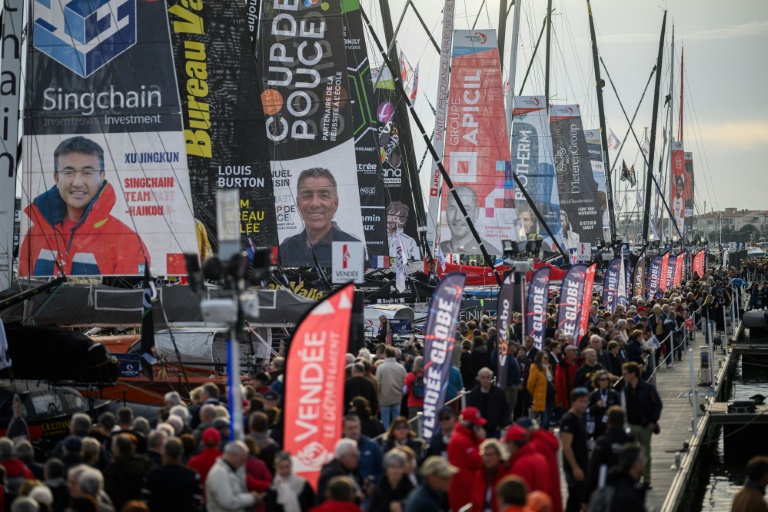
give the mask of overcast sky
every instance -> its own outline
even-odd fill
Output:
[[[768,81],[768,6],[767,0],[716,1],[712,0],[672,0],[665,2],[626,0],[592,0],[592,6],[600,52],[631,118],[655,63],[664,8],[669,11],[662,80],[662,101],[669,88],[669,49],[672,25],[675,29],[674,134],[678,134],[680,48],[685,47],[685,84],[684,136],[685,150],[693,152],[696,181],[697,211],[703,211],[705,201],[708,210],[728,207],[768,209],[765,163],[768,159],[768,104],[765,85]],[[598,121],[586,1],[578,0],[554,0],[552,55],[550,95],[554,103],[577,103],[581,105],[585,128],[598,128]],[[435,101],[438,56],[413,12],[409,10],[396,41],[413,65],[420,64],[419,95],[417,109],[429,131],[433,126],[433,116],[425,98]],[[516,91],[518,90],[546,12],[546,0],[521,0],[522,4]],[[608,83],[604,89],[606,116],[609,127],[622,139],[628,127],[611,87]],[[443,0],[413,0],[439,44]],[[455,22],[456,29],[471,28],[483,0],[457,0]],[[544,45],[543,41],[523,95],[544,95]],[[651,126],[653,87],[652,81],[633,127],[641,139],[643,128]],[[476,29],[497,28],[500,0],[488,0],[480,15]],[[642,159],[633,140],[628,140],[620,158],[642,170]],[[373,19],[381,16],[377,0],[360,0]],[[389,0],[395,25],[406,0]],[[511,14],[503,60],[506,77],[510,48]],[[421,156],[425,144],[416,140],[417,156]],[[428,171],[426,165],[421,175],[425,184]],[[659,135],[657,147],[660,152],[662,140]],[[611,150],[611,162],[617,153]]]

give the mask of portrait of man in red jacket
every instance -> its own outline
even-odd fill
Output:
[[[19,276],[44,276],[57,275],[61,271],[68,275],[128,275],[141,273],[140,266],[149,261],[149,252],[138,234],[111,214],[116,202],[115,189],[105,180],[104,149],[97,143],[80,135],[63,140],[54,151],[54,186],[34,199],[24,210],[33,223],[22,244],[19,256]]]

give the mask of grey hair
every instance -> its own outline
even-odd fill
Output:
[[[407,461],[405,456],[401,450],[397,449],[392,449],[385,454],[383,458],[383,467],[386,468],[390,467],[391,465],[398,464],[405,466]]]
[[[77,413],[72,416],[71,422],[71,426],[73,433],[79,437],[83,437],[87,435],[91,427],[92,423],[91,417],[86,414],[82,413]]]
[[[16,456],[23,461],[32,460],[34,454],[34,450],[31,444],[28,440],[22,440],[16,444],[14,449]]]
[[[147,444],[148,448],[153,448],[159,451],[162,447],[163,444],[168,437],[167,433],[163,430],[156,430],[152,431],[148,437]]]
[[[181,405],[182,402],[181,397],[179,393],[175,391],[167,392],[164,396],[164,401],[170,402],[175,406]]]
[[[201,419],[206,418],[212,420],[217,417],[217,413],[215,405],[209,403],[202,406],[199,413]]]
[[[182,419],[178,416],[173,415],[169,416],[165,423],[170,425],[173,427],[175,435],[180,435],[184,427],[184,423]]]
[[[249,449],[245,443],[241,441],[232,441],[227,443],[223,451],[224,455],[233,454],[239,455],[241,456],[249,453]]]
[[[8,437],[0,438],[0,460],[4,460],[13,458],[14,450],[14,446],[12,441]]]
[[[86,467],[79,476],[78,480],[78,484],[82,493],[95,497],[96,499],[103,488],[104,481],[101,472],[90,467]]]
[[[287,461],[292,463],[291,454],[286,451],[282,451],[277,453],[274,457],[273,461],[275,466],[280,462]]]
[[[591,354],[589,353],[597,355],[594,349],[590,348],[587,349],[583,351],[583,355],[586,359],[586,357]]]
[[[101,445],[98,440],[92,437],[84,437],[82,440],[82,456],[83,460],[88,461],[92,456],[96,455],[96,456],[100,455]]]
[[[618,328],[621,328],[627,325],[627,321],[624,319],[619,319],[616,323],[616,325],[614,325]]]
[[[336,459],[340,458],[351,453],[358,451],[358,447],[356,442],[350,439],[342,438],[336,442],[334,450],[334,454]]]
[[[170,415],[177,416],[181,418],[185,424],[188,423],[190,414],[188,409],[182,405],[174,405],[170,410]]]
[[[133,430],[143,433],[145,436],[149,434],[151,428],[149,422],[146,418],[142,417],[137,417],[134,421],[132,425]]]
[[[14,500],[11,506],[11,512],[39,512],[40,508],[38,503],[33,499],[29,497],[25,496],[20,496]]]

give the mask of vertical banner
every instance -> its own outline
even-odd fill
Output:
[[[15,200],[18,160],[19,124],[19,107],[21,91],[22,41],[24,29],[23,22],[24,0],[6,0],[2,14],[2,55],[0,59],[0,68],[2,72],[2,83],[0,87],[0,107],[2,111],[3,128],[0,132],[0,203],[0,276],[0,291],[10,288],[13,275],[13,262],[15,223]]]
[[[579,330],[577,338],[578,340],[587,333],[589,318],[589,312],[592,302],[592,296],[597,266],[597,263],[592,263],[586,270],[584,290],[581,307],[581,312],[579,320]]]
[[[170,19],[177,78],[184,119],[187,163],[189,167],[193,206],[198,236],[198,249],[202,260],[218,249],[216,199],[217,190],[238,189],[240,200],[239,230],[243,246],[277,246],[275,209],[264,114],[258,92],[258,83],[247,25],[252,22],[251,5],[245,7],[240,3],[209,0],[189,3],[179,0],[167,0]]]
[[[544,96],[515,96],[513,101],[512,150],[511,155],[512,169],[528,193],[558,242],[566,251],[577,247],[579,242],[569,234],[563,235],[560,211],[560,201],[556,184],[552,145],[547,112],[547,105]],[[551,252],[557,252],[554,242],[537,219],[521,190],[516,189],[515,197],[517,215],[523,225],[527,238],[534,239],[540,235],[544,238],[544,249]]]
[[[631,280],[631,265],[622,255],[619,275],[618,298],[618,305],[622,306],[626,308],[629,300],[628,293],[628,287]]]
[[[672,141],[671,146],[671,167],[670,186],[671,186],[669,203],[672,215],[681,233],[683,232],[685,213],[685,192],[688,187],[686,183],[684,152],[683,141]],[[677,236],[677,231],[671,225],[670,230],[673,236]]]
[[[597,186],[597,192],[598,202],[601,206],[606,205],[602,210],[603,236],[604,240],[610,240],[610,226],[609,213],[607,207],[607,201],[605,177],[602,148],[602,143],[599,128],[584,131],[593,177]],[[616,200],[614,204],[619,204]]]
[[[705,265],[705,253],[706,249],[701,249],[694,255],[692,268],[693,272],[697,273],[700,278],[704,277]]]
[[[406,204],[398,205],[391,209],[386,209],[388,204],[384,187],[381,181],[381,164],[378,146],[378,129],[376,117],[373,111],[373,91],[370,79],[370,65],[360,7],[358,0],[342,1],[342,7],[348,79],[350,84],[350,97],[353,101],[352,110],[352,118],[361,212],[367,250],[370,257],[381,256],[396,256],[394,244],[388,242],[387,232],[389,229],[389,239],[394,242],[399,232],[403,240],[404,246],[411,248],[411,254],[405,254],[410,259],[420,260],[420,254],[417,243],[402,232],[402,228],[413,213]]]
[[[515,276],[514,272],[509,272],[505,278],[500,289],[497,305],[497,344],[496,348],[497,358],[497,381],[502,388],[506,388],[507,376],[507,370],[506,359],[508,356],[515,357],[515,354],[509,354],[509,344],[510,322],[513,313],[515,282]]]
[[[296,404],[285,408],[285,450],[292,454],[293,467],[296,474],[305,478],[316,489],[322,466],[334,457],[334,447],[341,435],[345,373],[345,360],[349,339],[349,328],[352,312],[354,285],[349,284],[317,304],[304,318],[293,335],[287,360],[285,383],[285,404]]]
[[[591,170],[591,163],[583,128],[578,105],[553,105],[550,109],[550,122],[558,193],[560,200],[561,217],[568,223],[563,226],[564,238],[570,238],[577,243],[587,243],[596,244],[597,239],[604,239],[603,228],[603,214],[607,209],[607,198],[604,194],[602,201],[598,194],[598,188]]]
[[[645,256],[640,256],[635,265],[632,281],[632,296],[645,297],[646,281],[646,261]]]
[[[661,288],[661,281],[666,278],[665,274],[663,272],[663,256],[654,256],[650,262],[647,280],[647,294],[646,299],[649,300],[653,299]]]
[[[550,267],[545,267],[540,268],[535,271],[532,278],[528,284],[525,311],[525,319],[526,325],[525,332],[527,336],[533,336],[535,345],[537,349],[542,350],[546,348],[544,345],[546,325],[548,314],[547,309],[549,284],[550,278]]]
[[[426,385],[423,409],[423,437],[431,439],[434,432],[439,429],[437,418],[439,410],[444,406],[446,390],[450,374],[452,355],[455,344],[455,335],[461,304],[465,279],[464,274],[452,273],[442,279],[433,294],[425,329],[424,354],[424,381]]]
[[[488,253],[493,256],[502,256],[502,239],[517,240],[514,180],[511,174],[507,127],[496,33],[492,30],[478,31],[455,30],[452,66],[444,157],[445,166],[458,194]],[[480,248],[456,202],[445,186],[441,203],[440,246],[444,253],[461,254],[480,254]]]
[[[608,312],[614,313],[618,304],[619,291],[619,287],[622,271],[622,258],[614,258],[609,264],[605,272],[603,284],[603,289],[602,302]]]
[[[684,235],[687,242],[693,235],[694,208],[695,208],[694,199],[694,194],[695,188],[693,162],[692,152],[684,152],[684,158],[685,162],[684,169],[684,181],[685,185],[684,194]]]
[[[68,4],[65,17],[61,1],[35,0],[31,5],[27,62],[25,123],[23,140],[24,162],[19,276],[83,275],[143,275],[148,260],[153,275],[186,274],[183,253],[197,251],[185,140],[171,45],[168,15],[164,2],[109,1]],[[195,80],[188,90],[191,95],[201,94],[208,86],[204,80]]]
[[[586,279],[588,269],[586,265],[580,264],[570,268],[563,278],[561,288],[558,309],[558,328],[562,330],[564,335],[570,335],[577,336],[580,328],[580,321],[584,296]]]
[[[686,253],[682,252],[675,257],[676,263],[673,284],[675,287],[681,284],[684,272]]]
[[[260,52],[258,64],[263,85],[261,96],[266,122],[275,199],[280,263],[286,266],[311,267],[330,267],[332,241],[365,241],[361,210],[352,119],[352,105],[347,70],[341,2],[266,2],[262,4]]]
[[[668,289],[668,285],[671,281],[669,273],[669,266],[670,254],[668,250],[662,257],[662,264],[660,278],[659,287],[661,291],[665,291]]]
[[[666,285],[665,289],[669,289],[673,287],[675,281],[675,277],[677,273],[677,266],[678,260],[676,256],[669,255],[668,259],[668,263],[666,275]]]

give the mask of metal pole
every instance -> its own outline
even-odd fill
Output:
[[[715,327],[711,325],[713,321],[710,321],[709,325],[708,336],[708,354],[709,358],[710,378],[710,385],[713,390],[715,389],[714,350],[713,345],[714,328]]]
[[[691,388],[692,411],[693,415],[692,424],[693,434],[695,438],[698,433],[698,409],[695,376],[694,363],[693,348],[688,348],[690,376]]]
[[[547,104],[547,114],[549,114],[549,108],[550,100],[549,96],[550,76],[550,65],[551,43],[551,26],[552,0],[548,0],[547,13],[546,51],[545,64],[545,101]]]
[[[670,184],[673,184],[672,175],[672,148],[674,140],[673,135],[673,101],[674,63],[674,25],[673,23],[670,57],[670,72],[669,95],[668,131],[668,140],[669,144],[668,157],[668,162],[667,162],[670,180]],[[668,237],[671,241],[673,235],[672,226],[672,217],[670,214],[670,221],[668,224]]]
[[[506,95],[506,117],[509,137],[511,146],[512,136],[513,105],[517,60],[520,17],[522,6],[522,0],[517,0],[514,2],[515,10],[513,17],[512,33],[510,41],[510,55],[508,67],[508,87]]]
[[[507,0],[500,0],[499,5],[499,17],[497,33],[498,33],[498,50],[500,58],[501,67],[501,71],[503,75],[504,60],[503,59],[505,42],[506,32],[507,10]]]

